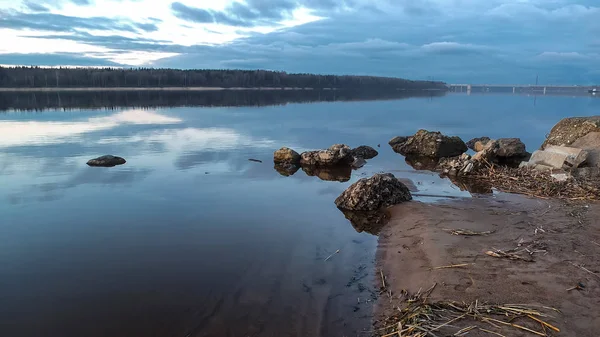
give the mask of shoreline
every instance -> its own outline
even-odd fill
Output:
[[[561,329],[561,336],[593,336],[600,328],[600,310],[597,306],[597,300],[600,296],[600,274],[592,275],[584,269],[594,272],[600,271],[600,261],[594,258],[600,251],[600,223],[594,220],[600,216],[600,205],[596,203],[567,203],[563,201],[533,199],[518,195],[500,194],[493,197],[425,203],[414,201],[394,206],[389,209],[392,218],[380,233],[376,257],[376,273],[384,276],[385,288],[380,277],[375,277],[375,286],[383,288],[374,308],[374,331],[390,325],[389,316],[397,315],[403,293],[413,294],[437,285],[428,299],[429,302],[448,301],[496,304],[517,303],[555,308],[562,311],[546,321]],[[464,327],[477,326],[508,336],[532,336],[510,326],[498,328],[476,320],[466,320],[440,328],[439,336],[452,335]],[[497,249],[505,251],[514,249],[533,261],[513,260],[489,256],[485,252]],[[451,234],[448,229],[465,229],[480,232],[492,231],[489,235],[464,236]],[[482,331],[474,330],[469,335],[490,336]],[[584,285],[584,289],[570,289],[578,284]],[[534,324],[530,328],[541,332],[540,326]],[[377,337],[394,331],[384,330]],[[441,325],[446,321],[434,323]]]

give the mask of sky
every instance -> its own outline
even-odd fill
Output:
[[[450,83],[483,83],[532,84],[539,75],[539,84],[600,84],[600,0],[271,0],[0,0],[0,65],[86,66],[259,69],[307,73],[369,75],[441,80]]]

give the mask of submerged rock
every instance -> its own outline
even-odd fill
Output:
[[[285,176],[291,176],[295,174],[300,168],[300,166],[289,163],[274,163],[274,168],[280,175]]]
[[[370,178],[365,178],[361,179],[346,189],[335,201],[337,207],[344,210],[363,211],[374,211],[389,206],[412,200],[411,193],[407,187],[390,173],[384,174],[376,174]]]
[[[371,159],[377,156],[378,155],[378,151],[377,151],[373,148],[369,146],[364,145],[356,148],[352,149],[351,154],[356,158]]]
[[[361,168],[367,163],[366,160],[361,157],[354,157],[354,161],[352,162],[351,166],[353,169],[357,169]]]
[[[325,150],[308,151],[301,154],[301,158],[300,163],[304,166],[321,166],[344,165],[348,165],[352,163],[353,159],[350,147],[344,144],[336,144]]]
[[[113,167],[118,165],[122,165],[126,163],[126,160],[123,158],[111,155],[107,155],[92,159],[87,162],[88,167],[89,166],[100,167]]]
[[[291,149],[286,147],[283,147],[278,150],[274,152],[274,162],[277,163],[287,163],[297,165],[299,165],[301,159],[300,154],[299,154],[295,151]]]
[[[600,132],[600,116],[591,116],[589,117],[575,117],[562,119],[554,126],[541,148],[544,149],[549,145],[564,146],[569,146],[571,145],[580,138],[583,137],[592,132]]]
[[[467,151],[468,149],[465,143],[460,138],[455,136],[453,137],[446,136],[438,132],[432,132],[425,130],[419,130],[414,136],[408,137],[405,141],[401,142],[403,137],[398,137],[391,140],[390,143],[394,151],[405,156],[413,156],[424,157],[441,158],[458,156]]]

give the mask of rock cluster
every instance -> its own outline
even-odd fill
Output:
[[[300,154],[290,148],[284,147],[274,152],[274,159],[275,169],[281,174],[285,176],[289,176],[294,174],[301,167],[306,174],[312,176],[317,176],[323,180],[336,181],[345,181],[350,180],[351,170],[360,168],[366,164],[366,159],[371,159],[379,154],[374,148],[365,145],[352,149],[348,146],[344,144],[335,144],[327,149],[311,151],[307,151]]]
[[[401,182],[390,172],[385,174],[376,174],[370,178],[365,178],[361,179],[346,189],[335,201],[336,206],[340,209],[354,211],[375,211],[385,207],[412,200],[412,197],[408,187]]]

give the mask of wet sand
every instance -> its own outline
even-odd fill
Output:
[[[600,331],[600,242],[600,204],[576,203],[527,198],[520,196],[502,194],[494,197],[455,200],[433,203],[410,202],[390,208],[391,220],[380,233],[376,265],[378,272],[382,271],[385,276],[388,290],[392,290],[392,297],[381,294],[375,306],[375,327],[382,327],[384,318],[393,313],[398,304],[397,295],[404,289],[411,293],[430,288],[436,282],[437,286],[431,295],[430,301],[486,302],[492,304],[505,304],[512,303],[550,306],[562,311],[547,321],[561,329],[560,336],[597,336]],[[488,256],[485,252],[493,249],[508,250],[513,248],[528,249],[534,262],[516,261]],[[455,236],[443,229],[467,229],[475,231],[496,231],[486,236]],[[485,323],[469,322],[473,325],[481,324],[507,336],[534,336],[511,327],[496,329]],[[439,336],[452,335],[464,326],[457,323],[456,327],[445,327],[435,333]],[[462,268],[432,269],[437,267],[467,263],[471,265]],[[492,336],[494,335],[473,329],[467,336]],[[582,290],[566,291],[580,283],[586,287]]]

